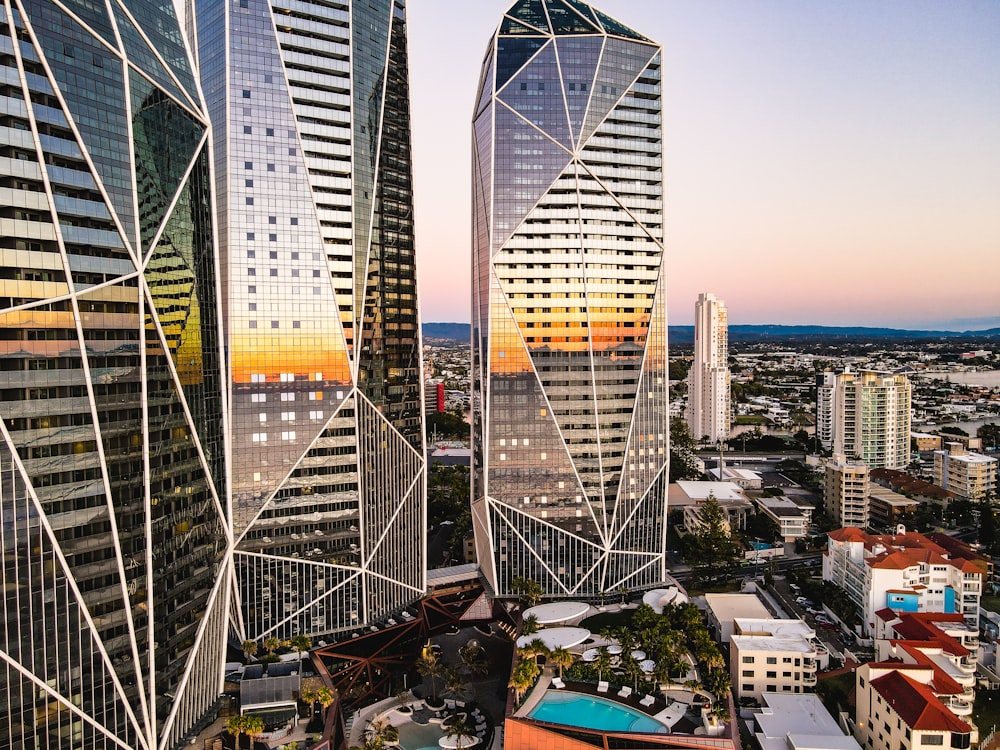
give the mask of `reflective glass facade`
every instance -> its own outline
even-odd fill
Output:
[[[421,358],[414,255],[405,7],[402,0],[226,0],[196,0],[202,82],[213,125],[227,341],[231,364],[233,514],[238,632],[245,638],[327,633],[356,627],[389,615],[421,596],[424,586],[425,479],[422,434]]]
[[[225,413],[207,118],[180,25],[168,1],[10,0],[0,5],[0,542],[3,627],[0,631],[0,748],[170,748],[186,743],[188,733],[213,705],[220,691],[229,601],[230,536],[225,499]]]
[[[663,261],[660,46],[578,0],[520,0],[506,13],[486,53],[474,118],[473,382],[475,419],[473,515],[479,559],[487,580],[498,594],[509,594],[513,577],[538,580],[547,596],[584,596],[649,586],[665,578],[668,401],[666,369],[666,304]]]

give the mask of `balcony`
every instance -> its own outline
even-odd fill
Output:
[[[818,680],[815,674],[804,673],[802,676],[802,684],[807,687],[816,685]]]
[[[962,698],[953,697],[942,701],[956,716],[968,716],[972,714],[973,710],[973,702]]]
[[[810,658],[804,658],[803,661],[802,668],[804,672],[811,673],[815,673],[817,669],[817,660]]]

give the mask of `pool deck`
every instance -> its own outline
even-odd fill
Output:
[[[546,692],[571,692],[603,698],[626,706],[659,721],[668,726],[670,733],[691,734],[698,725],[686,718],[680,708],[683,704],[673,701],[666,703],[660,691],[651,694],[657,698],[651,706],[642,705],[640,701],[644,695],[641,691],[632,693],[628,698],[619,697],[616,690],[610,689],[606,692],[598,692],[596,684],[583,682],[566,681],[564,690],[551,687],[551,680],[547,675],[543,675],[532,692],[513,716],[521,718],[530,718],[529,714],[538,704]]]

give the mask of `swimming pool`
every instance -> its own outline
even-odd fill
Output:
[[[570,692],[558,692],[549,690],[545,694],[541,700],[529,713],[530,718],[551,723],[608,731],[655,733],[667,733],[667,726],[643,713],[622,704],[602,698]]]
[[[421,725],[410,722],[405,722],[398,727],[399,735],[398,745],[404,750],[440,750],[438,740],[444,735],[440,725],[433,724],[429,725]]]

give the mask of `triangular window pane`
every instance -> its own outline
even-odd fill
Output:
[[[572,7],[586,19],[596,23],[597,19],[594,15],[593,9],[588,5],[580,0],[562,0],[568,5]]]
[[[188,91],[193,100],[198,101],[197,88],[190,67],[178,20],[175,14],[172,0],[129,0],[127,7],[153,45],[171,68],[184,88]]]
[[[568,152],[533,127],[523,118],[501,104],[496,110],[495,156],[494,182],[495,186],[494,227],[495,246],[502,244],[517,227],[570,161],[572,157]]]
[[[552,137],[571,150],[572,146],[565,106],[561,90],[561,79],[554,46],[550,45],[536,55],[536,56],[504,89],[499,95],[500,99]]]
[[[133,71],[130,71],[133,129],[140,215],[140,229],[143,253],[147,252],[154,237],[162,222],[183,177],[189,168],[204,134],[205,127],[197,122],[161,90]]]
[[[554,33],[558,35],[600,33],[599,29],[570,8],[565,5],[559,0],[545,0]]]
[[[606,42],[599,71],[596,78],[587,116],[581,137],[581,145],[592,135],[594,131],[626,93],[628,89],[646,67],[657,52],[656,48],[634,42],[610,38]]]
[[[540,49],[547,43],[548,37],[499,37],[497,44],[497,53],[496,64],[497,68],[496,83],[496,89],[500,90],[521,67]]]
[[[116,20],[120,31],[129,61],[133,65],[181,101],[185,101],[184,96],[177,87],[170,75],[143,39],[138,31],[120,8],[114,5]]]
[[[113,46],[118,47],[108,19],[104,0],[60,0],[67,8],[75,14],[94,31]]]
[[[526,23],[545,32],[549,32],[549,25],[542,5],[541,0],[522,0],[508,11],[507,15]]]
[[[508,17],[504,17],[500,29],[501,35],[538,35],[542,30],[529,27],[515,20]]]
[[[594,8],[593,10],[604,27],[607,33],[650,43],[649,39],[643,36],[611,17]]]

